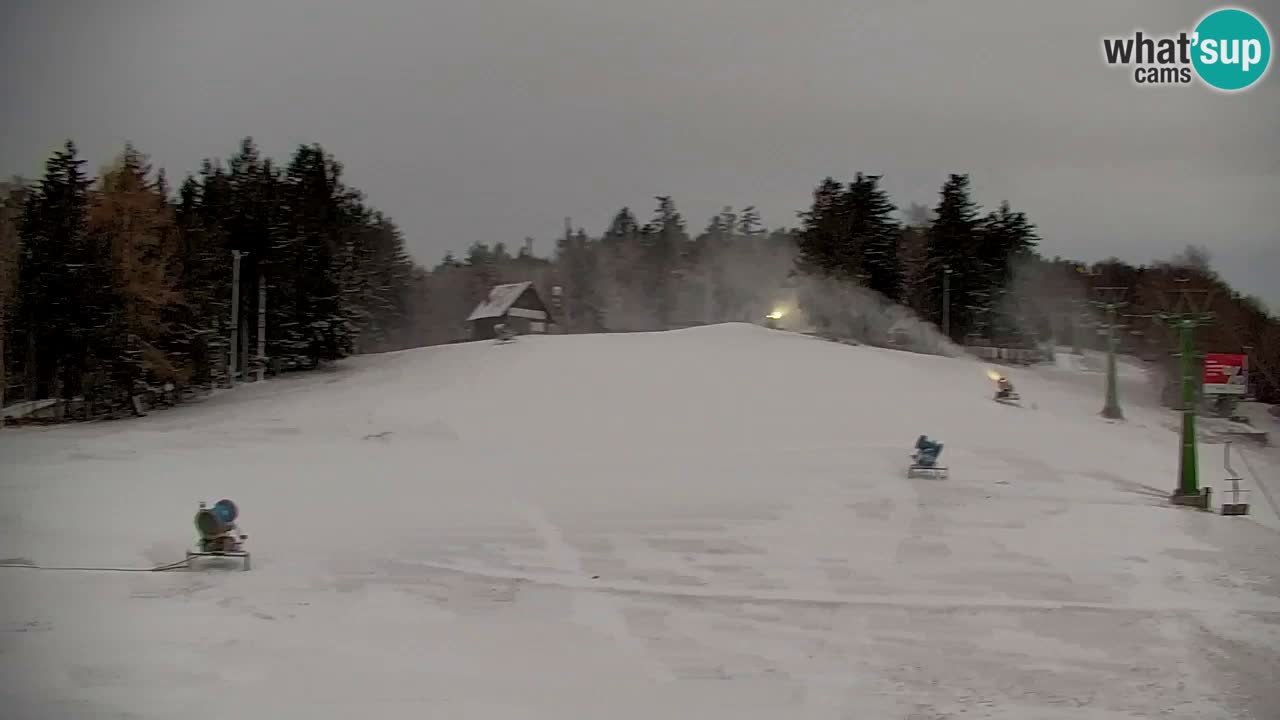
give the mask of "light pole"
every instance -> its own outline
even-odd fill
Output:
[[[713,303],[712,282],[710,272],[703,272],[703,315],[705,324],[710,324],[715,321],[713,310]]]
[[[263,263],[259,260],[258,267],[258,294],[257,359],[258,363],[257,372],[257,379],[259,383],[265,380],[265,374],[267,357],[265,352],[266,330],[266,291],[265,274],[262,269]]]
[[[561,285],[556,285],[551,288],[553,316],[547,329],[550,333],[552,327],[560,327],[560,333],[568,334],[569,330],[566,319],[563,312],[563,289]]]
[[[1251,359],[1253,347],[1250,345],[1243,345],[1242,349],[1245,356],[1245,367],[1246,371],[1250,370],[1252,365]],[[1249,384],[1250,377],[1246,377],[1245,394],[1241,400],[1248,400],[1254,397]]]
[[[1072,354],[1079,356],[1083,355],[1083,349],[1080,336],[1081,332],[1081,317],[1083,313],[1083,308],[1078,299],[1072,301],[1074,307],[1071,315],[1069,319],[1072,339]]]
[[[231,331],[228,385],[234,387],[238,351],[240,268],[241,258],[245,253],[239,250],[232,250],[233,260],[233,274],[231,310]]]
[[[1123,418],[1123,413],[1119,404],[1116,359],[1116,350],[1117,340],[1115,330],[1117,304],[1107,303],[1106,308],[1108,323],[1107,384],[1105,404],[1101,414],[1106,418],[1119,420]]]
[[[943,288],[943,305],[942,312],[943,334],[949,341],[951,337],[950,330],[950,278],[953,270],[948,266],[944,265]]]

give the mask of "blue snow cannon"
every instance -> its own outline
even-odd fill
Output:
[[[931,467],[935,466],[943,448],[943,443],[928,439],[926,435],[920,435],[915,445],[915,459],[918,466]]]
[[[907,472],[907,478],[946,478],[949,474],[948,468],[938,463],[944,444],[930,439],[924,434],[917,439],[912,457],[912,463]]]
[[[238,509],[235,503],[228,499],[222,499],[210,507],[201,501],[193,522],[199,534],[196,549],[188,549],[186,554],[188,567],[191,567],[195,558],[211,556],[243,558],[243,570],[250,570],[250,555],[243,545],[248,536],[240,533],[237,527]]]

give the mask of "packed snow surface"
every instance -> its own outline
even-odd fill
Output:
[[[1255,483],[1277,481],[1280,466],[1261,450],[1245,450],[1253,515],[1235,519],[1168,505],[1178,463],[1173,417],[1126,390],[1124,423],[1100,418],[1102,376],[1058,368],[1007,370],[1026,407],[1001,405],[980,362],[837,344],[753,326],[728,325],[657,334],[527,337],[510,344],[474,343],[352,359],[331,370],[223,392],[205,402],[131,421],[0,432],[0,558],[44,566],[148,567],[179,560],[193,541],[196,502],[235,499],[254,559],[251,572],[207,562],[194,570],[129,573],[0,568],[0,715],[6,718],[327,718],[567,719],[862,718],[1049,720],[1280,718],[1280,522]],[[942,441],[949,480],[906,479],[909,450],[920,433]],[[1207,444],[1200,455],[1205,481],[1221,500],[1222,447]]]

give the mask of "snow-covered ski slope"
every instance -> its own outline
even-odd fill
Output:
[[[997,404],[982,363],[831,343],[744,324],[653,334],[522,338],[513,344],[474,343],[353,359],[330,371],[239,388],[203,403],[126,422],[0,432],[0,556],[47,565],[146,567],[178,560],[191,541],[197,500],[235,499],[255,562],[250,573],[235,569],[142,573],[0,569],[0,716],[7,718],[398,718],[497,719],[992,718],[1019,720],[1280,718],[1280,521],[1258,496],[1250,518],[1229,518],[1167,506],[1177,466],[1172,416],[1127,396],[1124,424],[1100,419],[1101,379],[1055,369],[1009,371],[1027,408]],[[950,480],[906,479],[907,454],[919,433],[942,440]],[[1203,452],[1206,482],[1220,486],[1220,447]],[[1278,465],[1255,453],[1252,467],[1275,478]]]

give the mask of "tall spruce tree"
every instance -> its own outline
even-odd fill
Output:
[[[737,235],[743,238],[752,239],[756,238],[764,234],[764,229],[762,224],[761,217],[755,206],[746,206],[736,218],[737,222],[734,231]]]
[[[23,335],[28,398],[51,397],[72,398],[95,386],[92,376],[101,370],[103,330],[108,321],[109,257],[90,244],[86,232],[89,180],[85,175],[74,143],[69,141],[47,161],[44,176],[27,199],[18,227],[22,243],[18,272],[19,284],[18,323]]]
[[[645,264],[645,249],[642,245],[642,232],[636,217],[628,207],[623,207],[613,217],[601,240],[600,251],[597,256],[596,271],[601,279],[597,285],[602,307],[602,323],[611,330],[637,330],[653,328],[652,313],[646,305],[647,299]]]
[[[12,349],[19,346],[12,341],[17,327],[15,322],[18,297],[18,261],[21,245],[18,226],[28,191],[26,183],[19,178],[12,183],[0,182],[0,407],[4,406],[11,379],[17,376],[13,370],[19,367]]]
[[[858,173],[849,185],[844,201],[848,224],[848,238],[846,245],[856,249],[854,253],[858,260],[856,273],[862,284],[893,302],[901,300],[903,279],[899,256],[899,243],[901,236],[901,228],[894,218],[896,210],[885,191],[879,185],[881,176]]]
[[[642,238],[648,274],[646,286],[658,329],[666,329],[674,319],[678,281],[675,274],[681,267],[690,242],[683,219],[670,196],[659,196],[654,218],[644,230]]]
[[[465,263],[468,273],[469,281],[468,304],[473,305],[477,304],[487,296],[492,287],[500,282],[500,272],[496,258],[492,249],[486,243],[474,242],[468,248]]]
[[[734,298],[734,289],[729,281],[730,263],[734,255],[738,241],[739,214],[731,206],[725,206],[719,213],[710,219],[705,230],[694,241],[692,251],[689,258],[692,274],[701,285],[701,313],[694,313],[701,316],[704,322],[713,322],[723,319]]]
[[[357,322],[355,329],[361,348],[366,351],[389,349],[398,345],[398,338],[408,327],[408,307],[412,281],[412,263],[405,252],[403,238],[397,226],[381,212],[371,210],[362,214],[352,251],[355,267],[353,271],[351,300]]]
[[[602,328],[602,305],[598,293],[598,278],[595,269],[597,265],[596,255],[598,251],[597,244],[588,237],[582,228],[572,233],[567,226],[565,233],[557,242],[556,261],[563,294],[562,317],[557,320],[564,324],[569,332],[599,332]]]
[[[177,260],[177,288],[186,302],[176,310],[172,323],[175,328],[173,351],[183,356],[190,367],[192,383],[203,387],[225,382],[228,365],[229,333],[232,268],[226,220],[234,213],[229,178],[220,167],[206,159],[198,177],[190,176],[180,186],[176,211],[180,250]]]
[[[257,348],[257,324],[260,282],[265,281],[269,316],[276,293],[287,291],[290,278],[288,270],[274,271],[275,251],[285,224],[281,212],[283,205],[281,182],[278,171],[269,159],[264,159],[252,137],[244,137],[236,153],[227,162],[227,178],[234,214],[225,220],[226,238],[229,250],[241,251],[240,269],[238,347],[239,355],[235,366],[245,372],[250,369],[259,354],[270,355],[269,348]],[[268,322],[268,334],[273,324]]]
[[[1015,266],[1031,262],[1038,239],[1035,228],[1027,219],[1024,213],[1012,211],[1008,202],[1003,202],[998,210],[989,214],[981,226],[980,252],[986,275],[985,279],[991,311],[989,332],[998,339],[1018,340],[1024,323],[1019,317],[1018,305],[1011,297]]]
[[[970,197],[970,177],[965,174],[952,174],[940,190],[940,198],[927,234],[925,253],[924,283],[928,300],[927,314],[930,319],[940,324],[942,320],[944,272],[950,269],[950,332],[952,339],[962,338],[975,328],[990,305],[987,267],[981,255],[981,220],[978,207]]]
[[[620,243],[635,239],[639,230],[638,220],[628,207],[623,207],[614,215],[609,226],[602,239],[607,243]]]
[[[826,177],[813,192],[813,199],[810,209],[801,215],[802,225],[798,235],[799,252],[797,265],[802,272],[812,275],[845,276],[850,274],[850,254],[845,246],[847,226],[844,203],[844,190],[842,185],[831,177]]]
[[[341,166],[318,145],[302,145],[295,152],[285,172],[280,195],[285,218],[273,249],[273,269],[289,280],[275,287],[277,298],[268,304],[268,315],[274,319],[267,329],[277,340],[272,346],[272,355],[280,357],[284,367],[313,367],[322,362],[341,358],[350,352],[353,336],[350,317],[347,313],[341,275],[346,253],[346,221],[343,204],[346,191],[341,181]]]

